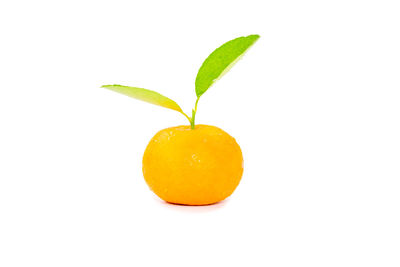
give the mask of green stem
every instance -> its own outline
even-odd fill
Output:
[[[190,123],[191,125],[192,121],[191,118],[186,114],[182,111],[180,113],[184,115],[188,120]]]
[[[199,96],[196,100],[195,105],[195,114],[197,111],[197,106],[200,98]]]
[[[192,115],[190,123],[191,124],[191,128],[192,130],[195,129],[195,114],[196,116],[195,110],[192,110]]]
[[[195,104],[195,108],[193,109],[192,110],[192,116],[190,121],[191,127],[191,129],[195,129],[195,118],[197,111],[197,107],[199,99],[199,96],[196,100]]]

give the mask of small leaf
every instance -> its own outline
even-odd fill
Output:
[[[140,100],[167,108],[178,111],[178,112],[182,113],[182,110],[178,104],[174,101],[154,91],[146,89],[136,87],[132,87],[120,85],[103,85],[102,88],[106,88],[111,90],[131,97]]]
[[[208,88],[212,86],[214,82],[221,78],[244,54],[257,40],[261,36],[257,35],[250,35],[246,37],[240,37],[227,42],[212,52],[208,57],[203,63],[198,72],[195,83],[195,88],[197,97],[199,97],[206,92]]]

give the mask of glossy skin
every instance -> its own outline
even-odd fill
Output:
[[[145,151],[143,158],[143,171],[144,177],[151,190],[162,199],[171,203],[187,205],[206,205],[216,203],[230,196],[238,185],[241,179],[243,171],[243,159],[241,150],[234,138],[222,130],[214,126],[202,125],[196,125],[194,131],[188,126],[181,126],[173,127],[161,130],[152,138]]]

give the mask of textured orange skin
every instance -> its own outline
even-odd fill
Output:
[[[144,153],[143,160],[143,173],[145,180],[153,192],[162,199],[170,203],[188,205],[206,205],[216,203],[230,196],[238,185],[241,179],[243,171],[243,159],[241,150],[234,138],[222,130],[214,126],[202,125],[196,125],[194,131],[188,126],[180,126],[164,129],[158,132],[150,141]]]

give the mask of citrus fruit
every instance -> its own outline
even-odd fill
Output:
[[[238,185],[241,179],[243,171],[243,159],[241,150],[234,138],[224,131],[214,126],[204,125],[196,125],[194,130],[189,126],[180,126],[164,129],[158,132],[150,141],[144,153],[143,160],[143,173],[145,180],[153,192],[162,199],[170,203],[189,205],[204,205],[216,203],[230,196]]]
[[[241,150],[235,139],[221,129],[214,126],[195,124],[196,115],[200,98],[213,84],[229,71],[253,44],[259,39],[259,35],[255,34],[236,38],[225,43],[213,51],[202,64],[196,76],[195,85],[196,100],[190,116],[173,100],[155,91],[139,87],[134,87],[115,84],[103,85],[102,87],[128,96],[146,102],[179,112],[188,120],[191,126],[180,126],[168,128],[160,131],[152,138],[144,153],[142,169],[145,180],[153,192],[162,199],[170,203],[189,205],[206,205],[216,203],[230,196],[238,185],[241,179],[243,171],[243,159]]]

